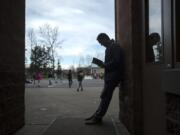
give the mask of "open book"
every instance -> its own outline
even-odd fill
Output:
[[[100,59],[94,57],[92,61],[92,63],[93,63],[101,67],[105,67],[104,66],[103,60],[102,62]]]

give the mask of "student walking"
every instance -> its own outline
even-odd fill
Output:
[[[82,83],[84,76],[83,70],[79,70],[77,73],[78,86],[77,90],[79,93],[79,90],[83,91],[83,87]]]
[[[48,86],[49,87],[53,86],[52,85],[52,83],[53,75],[51,71],[49,71],[48,76],[49,83]]]
[[[72,72],[73,71],[69,70],[67,75],[68,79],[69,88],[71,88],[72,84]]]

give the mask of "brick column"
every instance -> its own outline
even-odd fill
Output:
[[[142,135],[143,131],[142,123],[143,119],[142,112],[142,47],[143,43],[142,38],[142,29],[143,31],[142,22],[142,1],[128,0],[116,0],[116,38],[120,43],[125,50],[126,56],[126,79],[121,85],[119,99],[120,97],[120,112],[119,114],[121,122],[124,124],[132,135]]]
[[[0,3],[0,59],[0,135],[9,135],[15,133],[18,129],[24,125],[24,113],[25,109],[24,102],[24,60],[25,44],[24,40],[25,28],[25,1],[23,0],[14,1],[12,0],[1,0]]]

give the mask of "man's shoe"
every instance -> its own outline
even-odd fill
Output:
[[[86,121],[85,124],[88,125],[98,125],[102,124],[102,119],[100,118],[95,118],[95,117],[89,121]]]
[[[93,113],[93,115],[85,119],[86,121],[91,120],[93,119],[95,115]]]

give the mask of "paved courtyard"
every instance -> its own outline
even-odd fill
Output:
[[[90,135],[96,134],[100,135],[102,134],[127,135],[127,133],[123,126],[118,119],[119,108],[118,106],[119,102],[118,97],[118,87],[114,93],[113,98],[108,111],[104,119],[104,123],[101,127],[93,126],[88,126],[84,124],[84,119],[92,114],[96,109],[99,103],[99,97],[103,87],[103,80],[86,80],[83,82],[84,86],[84,91],[80,92],[75,91],[77,87],[77,82],[75,79],[73,82],[72,88],[68,88],[68,84],[67,79],[57,83],[58,84],[54,83],[52,87],[48,87],[48,80],[43,80],[41,83],[40,88],[35,86],[32,84],[26,84],[25,95],[26,113],[25,111],[26,122],[25,126],[20,130],[18,131],[16,135],[54,135],[58,134],[65,135],[71,135],[73,131],[74,135],[82,133],[85,135]]]

